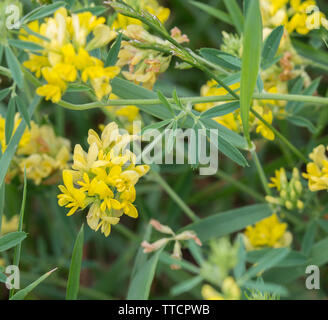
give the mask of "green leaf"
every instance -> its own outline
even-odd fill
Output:
[[[166,108],[171,112],[174,117],[175,115],[174,109],[173,107],[163,94],[162,92],[158,90],[157,93],[159,99]]]
[[[224,68],[234,70],[240,70],[241,68],[241,60],[238,58],[234,56],[216,49],[210,48],[203,48],[199,50],[199,51],[202,57],[211,62]]]
[[[5,203],[5,183],[1,183],[3,184],[0,184],[0,233],[1,235],[2,219],[4,213]]]
[[[37,286],[43,281],[50,276],[53,272],[57,270],[57,268],[55,268],[42,276],[38,279],[25,288],[20,290],[14,295],[9,299],[12,300],[24,300],[27,295]]]
[[[156,122],[145,127],[141,130],[141,135],[145,133],[146,131],[151,130],[156,130],[161,128],[165,126],[171,122],[172,122],[172,119],[166,119],[168,120],[159,121],[161,122]]]
[[[289,122],[295,125],[300,127],[304,127],[308,129],[311,133],[315,133],[316,132],[316,128],[312,123],[312,122],[305,118],[301,116],[295,115],[291,115],[286,118]]]
[[[20,232],[16,231],[18,232],[13,232],[0,237],[0,252],[2,252],[14,247],[25,239],[27,235],[25,232]]]
[[[236,0],[224,0],[224,3],[228,11],[232,21],[237,30],[239,34],[241,34],[243,30],[244,21],[244,17],[242,12]]]
[[[315,241],[315,237],[317,232],[317,225],[315,221],[312,221],[307,227],[304,235],[302,241],[301,251],[306,255],[307,255],[310,253],[311,249],[313,246]]]
[[[26,41],[13,39],[9,39],[8,42],[10,45],[18,48],[24,50],[35,51],[39,51],[44,49],[43,47],[33,42]]]
[[[6,283],[7,277],[4,273],[0,272],[0,282],[5,283]]]
[[[179,231],[194,230],[201,241],[206,241],[212,238],[224,236],[241,230],[248,226],[271,215],[272,211],[269,205],[265,204],[256,205],[246,206],[245,207],[227,211],[222,213],[218,213],[186,226],[186,227]]]
[[[179,283],[171,288],[170,292],[172,296],[176,296],[182,294],[191,290],[196,286],[202,283],[203,279],[201,276],[197,276]]]
[[[80,10],[75,10],[74,13],[78,13],[87,12],[85,11],[90,12],[94,15],[98,16],[101,15],[109,9],[103,6],[99,5],[97,6],[90,7],[79,9]]]
[[[294,267],[301,266],[305,265],[307,259],[305,255],[303,253],[296,251],[290,251],[290,253],[282,260],[275,266],[278,267]],[[247,251],[247,256],[246,258],[248,262],[255,264],[261,259],[269,252],[275,251],[280,249],[262,249],[258,250]]]
[[[116,40],[115,41],[111,47],[106,58],[105,65],[105,67],[112,66],[113,66],[116,64],[121,46],[122,37],[122,33],[119,33]]]
[[[328,254],[327,256],[328,249],[328,238],[326,238],[316,243],[311,249],[309,255],[309,259],[308,264],[312,264],[314,265],[321,266],[327,263],[328,261]]]
[[[66,300],[76,300],[78,295],[79,290],[80,276],[82,260],[83,253],[84,231],[84,227],[83,224],[78,234],[74,245],[71,262],[69,271],[69,275],[67,285],[66,296]]]
[[[275,294],[281,296],[287,296],[288,294],[288,290],[284,287],[283,286],[272,283],[269,283],[265,282],[265,283],[257,281],[253,281],[249,280],[250,281],[247,281],[241,286],[247,289],[253,290],[257,290],[263,293],[268,293]]]
[[[277,52],[284,32],[284,27],[282,26],[278,26],[280,27],[275,28],[265,40],[262,52],[262,60],[261,65],[263,69],[265,69],[269,67],[272,63]]]
[[[233,25],[233,24],[228,14],[221,10],[215,8],[204,3],[199,2],[195,1],[190,1],[191,4],[202,10],[208,14],[228,24]]]
[[[56,1],[55,3],[48,5],[44,5],[37,8],[26,15],[22,18],[22,22],[25,23],[27,23],[34,20],[38,20],[51,15],[58,9],[61,7],[65,7],[66,4],[65,1]]]
[[[155,273],[159,257],[162,251],[163,250],[159,250],[148,260],[141,266],[138,269],[135,275],[132,279],[129,287],[127,296],[127,300],[148,300],[150,289]]]
[[[202,113],[201,114],[200,118],[202,119],[213,118],[225,115],[233,112],[238,109],[240,105],[239,101],[234,101],[236,102],[231,102],[223,104],[213,107]]]
[[[238,240],[239,245],[237,257],[238,258],[238,262],[234,268],[234,275],[237,280],[242,277],[246,270],[246,251],[243,239],[243,235],[239,234],[238,237],[237,242]]]
[[[258,0],[251,0],[247,13],[244,31],[242,64],[241,81],[240,103],[241,111],[241,116],[244,130],[244,134],[248,142],[250,141],[249,124],[249,113],[253,95],[256,85],[260,66],[262,38],[262,25],[261,14]]]
[[[26,106],[24,101],[23,100],[20,96],[16,96],[16,103],[19,111],[22,117],[25,121],[29,128],[31,128],[30,121],[30,117]]]
[[[188,243],[188,247],[193,257],[198,264],[199,265],[201,266],[204,262],[205,261],[203,256],[201,248],[192,240],[189,240]]]
[[[23,86],[23,74],[21,69],[20,64],[10,47],[6,46],[5,49],[5,54],[7,63],[10,70],[11,70],[12,76],[19,88],[22,88]]]
[[[10,93],[11,89],[12,88],[7,88],[0,91],[0,101],[2,101],[5,97],[6,99],[6,96]]]
[[[4,153],[0,159],[0,186],[3,182],[5,177],[11,161],[16,151],[19,142],[26,128],[26,124],[25,121],[21,121],[21,122],[16,130],[7,147]],[[31,117],[41,99],[38,95],[35,95],[34,99],[32,100],[30,108],[28,110],[30,118]]]
[[[5,125],[5,132],[6,144],[8,144],[11,138],[13,132],[14,126],[14,121],[16,110],[16,98],[14,97],[12,97],[9,102],[9,103],[6,116]]]
[[[256,264],[246,271],[244,275],[243,274],[241,282],[242,281],[247,281],[254,277],[259,273],[261,273],[275,266],[287,256],[290,251],[290,249],[286,248],[278,248],[280,249],[271,250],[266,253]]]
[[[172,257],[172,256],[165,252],[163,252],[160,257],[160,261],[168,265],[177,265],[186,270],[197,275],[200,273],[200,270],[193,264],[185,260],[178,260]]]

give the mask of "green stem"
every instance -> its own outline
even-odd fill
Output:
[[[152,172],[152,173],[155,178],[155,179],[159,184],[168,194],[176,203],[186,214],[193,222],[197,221],[199,219],[195,213],[190,209],[180,197],[168,184],[157,172],[153,171]]]
[[[110,100],[105,103],[101,102],[95,102],[79,105],[73,104],[69,102],[61,100],[57,104],[65,108],[72,110],[86,110],[96,108],[101,108],[105,106],[114,106],[137,105],[157,105],[162,103],[159,99],[117,99],[115,100]],[[304,102],[320,104],[324,104],[328,105],[328,98],[311,96],[300,95],[274,94],[262,93],[260,94],[254,94],[252,99],[259,100],[272,100],[295,101],[300,101]],[[227,101],[238,100],[230,95],[225,95],[223,96],[192,97],[184,97],[180,98],[182,103],[190,103],[194,104],[199,103],[222,102]],[[174,98],[169,98],[167,99],[170,103],[174,103]]]
[[[272,130],[277,137],[296,155],[304,162],[307,162],[307,158],[295,147],[276,129],[264,119],[263,118],[262,116],[253,109],[251,109],[251,112],[262,122],[271,130]]]
[[[130,240],[135,241],[140,241],[140,238],[123,225],[121,224],[117,224],[114,228],[118,231],[124,236]]]
[[[266,177],[262,166],[260,162],[256,152],[254,148],[250,150],[250,152],[251,154],[255,164],[257,170],[261,181],[264,189],[267,195],[271,195],[271,191],[268,185],[268,182]]]
[[[216,175],[220,178],[228,182],[240,190],[250,195],[251,196],[255,199],[262,202],[266,202],[264,197],[262,195],[250,188],[246,185],[236,180],[230,175],[222,171],[218,171]]]

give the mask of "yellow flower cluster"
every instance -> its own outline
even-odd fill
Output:
[[[284,25],[289,33],[296,32],[303,35],[308,34],[312,29],[319,28],[322,26],[328,29],[328,22],[324,14],[320,11],[316,11],[318,7],[317,6],[316,1],[312,0],[260,0],[263,23],[264,27],[276,27],[280,25]]]
[[[280,222],[276,214],[275,214],[258,222],[253,226],[248,226],[244,233],[244,239],[246,250],[263,249],[261,248],[271,247],[276,248],[288,246],[292,243],[292,234],[287,231],[287,224]]]
[[[36,185],[41,183],[51,184],[57,181],[56,175],[54,174],[67,167],[67,162],[71,159],[70,148],[70,141],[62,137],[57,137],[53,129],[50,125],[38,125],[33,121],[31,121],[31,129],[26,129],[20,141],[16,152],[6,177],[6,182],[8,182],[17,175],[21,178],[24,176],[24,171],[25,169],[27,178],[33,180]],[[5,119],[0,116],[0,140],[3,151],[6,147],[5,140]],[[16,130],[21,120],[18,113],[15,115],[14,130]]]
[[[202,295],[205,300],[240,300],[241,296],[241,291],[239,287],[233,278],[229,276],[223,282],[221,287],[222,289],[222,293],[220,293],[211,286],[207,284],[203,286],[201,291]]]
[[[308,163],[306,167],[307,173],[303,173],[304,178],[308,179],[308,184],[310,191],[314,192],[321,190],[328,190],[328,159],[325,153],[326,149],[324,145],[320,145],[313,149],[312,153],[310,153],[309,157],[313,162]]]
[[[155,0],[125,0],[124,2],[133,8],[137,10],[142,10],[147,11],[158,18],[160,22],[165,23],[170,15],[170,10],[159,5],[159,3]],[[142,23],[140,20],[128,17],[118,13],[116,18],[112,26],[115,29],[126,29],[130,25],[134,24],[135,25],[141,25]]]
[[[98,18],[89,12],[85,12],[69,16],[66,9],[62,7],[55,12],[53,17],[45,19],[45,22],[40,25],[38,21],[31,22],[28,26],[33,32],[39,34],[40,37],[28,34],[24,29],[21,32],[20,38],[40,45],[44,48],[39,56],[29,52],[29,59],[23,63],[25,67],[35,73],[37,77],[43,77],[47,83],[36,90],[37,94],[55,103],[59,101],[70,83],[77,81],[89,84],[90,83],[96,95],[99,100],[110,94],[111,90],[110,82],[121,70],[116,66],[108,67],[104,67],[104,63],[99,59],[90,55],[90,51],[103,46],[116,37],[116,33],[105,24],[105,18],[101,17]],[[44,40],[45,36],[49,41]]]
[[[289,210],[297,209],[302,211],[304,204],[300,199],[302,195],[302,186],[298,169],[296,168],[293,169],[292,177],[289,182],[286,175],[286,172],[284,168],[279,168],[281,169],[275,171],[275,176],[271,178],[271,182],[268,187],[275,188],[279,193],[279,197],[266,196],[266,199],[269,203],[285,207]]]
[[[222,116],[215,118],[214,120],[228,128],[236,132],[242,132],[243,128],[239,109],[238,109],[232,113]],[[207,81],[207,84],[203,85],[201,89],[201,96],[223,96],[229,93],[223,88],[218,86],[218,84],[215,80]],[[254,117],[254,115],[250,113],[250,124],[251,128],[256,130],[256,133],[260,133],[263,137],[269,140],[273,140],[275,136],[273,132],[268,128],[260,121]],[[273,120],[273,115],[270,109],[264,106],[257,105],[253,107],[255,111],[259,113],[267,122],[271,124]],[[203,112],[213,107],[224,104],[226,102],[217,102],[215,103],[201,103],[195,105],[195,109],[200,112]],[[240,85],[239,83],[232,84],[229,88],[235,91],[239,89]]]
[[[76,145],[74,150],[72,170],[63,170],[63,177],[64,185],[59,186],[61,192],[58,196],[58,202],[60,206],[64,206],[71,209],[67,215],[72,215],[78,210],[90,206],[87,217],[87,221],[90,228],[96,231],[100,229],[107,237],[110,233],[111,229],[111,225],[115,225],[120,221],[120,217],[124,214],[134,218],[138,218],[138,212],[133,204],[136,196],[135,185],[141,177],[148,172],[149,167],[145,165],[136,165],[136,156],[130,151],[125,148],[135,137],[128,134],[120,134],[117,124],[112,122],[105,127],[100,138],[94,130],[89,130],[88,139],[89,149],[86,153],[80,145]]]

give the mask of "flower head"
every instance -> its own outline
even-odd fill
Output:
[[[138,218],[138,212],[133,203],[136,197],[135,186],[139,179],[148,172],[149,167],[145,165],[135,165],[135,155],[125,148],[136,137],[125,134],[120,134],[116,123],[112,122],[104,128],[100,137],[94,130],[89,130],[88,140],[89,146],[88,152],[85,152],[80,145],[76,145],[74,150],[72,170],[63,171],[64,186],[59,186],[62,193],[58,195],[58,202],[60,206],[71,208],[68,215],[70,215],[81,209],[88,207],[87,221],[90,228],[96,231],[99,230],[106,236],[110,235],[112,225],[116,225],[120,220],[121,216],[125,214],[133,218]]]
[[[109,95],[111,91],[110,80],[114,78],[121,70],[117,67],[105,67],[103,62],[99,59],[91,55],[89,51],[105,46],[109,42],[116,37],[116,33],[105,24],[105,18],[93,16],[91,12],[85,12],[69,15],[66,9],[62,7],[55,12],[53,17],[47,18],[39,25],[38,21],[31,22],[28,26],[31,30],[40,35],[40,38],[29,34],[23,29],[20,34],[21,39],[36,43],[44,48],[39,56],[29,52],[29,59],[23,63],[26,68],[35,73],[37,77],[43,77],[47,83],[37,89],[37,94],[44,96],[46,100],[50,100],[54,103],[60,101],[69,84],[78,80],[89,84],[93,89],[99,101],[105,96]],[[43,40],[44,37],[50,40]]]
[[[291,243],[292,239],[291,233],[287,231],[287,224],[280,222],[277,215],[273,213],[273,215],[258,222],[253,226],[248,226],[245,231],[244,235],[245,245],[247,250],[259,249],[267,247],[271,247],[276,248],[287,246]]]

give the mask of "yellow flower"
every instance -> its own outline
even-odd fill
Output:
[[[68,214],[73,214],[78,208],[82,209],[90,205],[89,211],[87,215],[87,222],[91,229],[96,231],[99,230],[106,236],[110,235],[111,225],[117,224],[123,214],[136,218],[139,216],[136,208],[133,204],[136,197],[135,185],[141,177],[148,172],[149,167],[141,165],[136,166],[135,161],[135,155],[124,147],[136,137],[128,135],[120,135],[117,124],[113,122],[104,127],[100,138],[94,130],[89,130],[88,140],[89,148],[87,154],[80,145],[76,145],[74,150],[72,170],[63,172],[63,175],[65,187],[59,186],[62,193],[58,196],[59,200],[59,205],[73,208]]]
[[[262,249],[260,248],[270,247],[277,248],[287,246],[291,244],[292,238],[291,233],[287,231],[287,224],[280,222],[275,212],[273,215],[258,222],[253,226],[248,226],[244,233],[244,237],[245,245],[247,250]]]
[[[208,285],[203,285],[201,293],[205,300],[240,300],[241,296],[241,291],[239,287],[235,281],[232,277],[228,277],[223,281],[222,286],[222,294],[215,290],[212,286]]]
[[[28,35],[24,29],[20,32],[20,38],[41,45],[45,49],[40,51],[40,55],[29,53],[29,59],[23,63],[25,67],[35,73],[37,77],[43,76],[47,83],[36,90],[37,94],[55,103],[59,101],[67,88],[67,83],[74,82],[80,78],[84,83],[89,81],[96,95],[99,100],[111,92],[110,80],[114,78],[121,70],[117,67],[112,67],[104,68],[103,63],[100,59],[90,56],[89,51],[99,48],[107,44],[116,37],[116,33],[105,24],[105,18],[101,17],[98,18],[90,12],[86,12],[75,14],[69,16],[66,9],[62,7],[55,12],[53,17],[45,18],[43,23],[39,27],[39,23],[34,21],[28,25],[35,32],[50,40],[46,41],[34,36]]]
[[[42,182],[49,184],[56,182],[50,180],[57,180],[54,176],[55,173],[67,167],[67,162],[71,159],[70,150],[70,141],[61,137],[57,137],[53,129],[50,125],[45,125],[39,126],[33,121],[31,121],[31,129],[26,129],[21,139],[6,177],[6,182],[10,182],[13,177],[17,175],[22,179],[26,168],[26,177],[33,180],[36,185],[38,185]],[[4,133],[5,121],[0,115],[0,141],[3,148],[5,148],[5,137]],[[15,116],[15,122],[14,131],[16,130],[21,120],[18,113]],[[47,181],[44,179],[51,177],[51,179]]]
[[[304,178],[308,179],[308,184],[310,191],[315,192],[315,191],[324,190],[328,189],[328,159],[326,155],[325,156],[326,149],[323,144],[318,146],[319,147],[314,148],[312,152],[309,157],[313,162],[308,163],[306,167],[307,173],[303,173]]]
[[[258,124],[256,128],[256,133],[260,133],[263,137],[269,140],[274,140],[275,136],[273,131],[265,125],[262,121],[258,120]],[[266,112],[264,112],[264,108],[256,106],[254,108],[255,112],[256,111],[261,115],[264,120],[270,124],[272,124],[273,119],[273,115],[270,109]]]
[[[61,190],[62,194],[58,195],[58,202],[60,206],[64,206],[68,208],[71,208],[67,215],[69,216],[75,213],[79,208],[83,210],[86,205],[86,197],[84,193],[80,190],[74,187],[73,182],[73,177],[72,173],[68,170],[64,170],[63,172],[63,176],[64,186],[60,184],[59,189]]]

